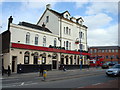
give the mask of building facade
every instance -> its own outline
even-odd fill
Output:
[[[21,22],[18,24],[14,24],[12,23],[13,19],[12,17],[9,18],[8,29],[8,30],[2,33],[2,46],[3,60],[2,58],[4,68],[7,69],[8,65],[10,65],[12,73],[13,72],[19,72],[19,66],[21,63],[23,71],[21,72],[29,72],[38,71],[40,65],[44,65],[46,69],[50,70],[55,69],[59,69],[60,65],[65,65],[66,68],[71,69],[75,68],[79,68],[80,62],[81,59],[83,66],[83,67],[88,64],[87,56],[91,54],[87,53],[88,50],[87,47],[87,28],[86,26],[82,24],[84,19],[80,18],[76,19],[72,17],[70,17],[70,15],[68,11],[61,13],[59,13],[53,10],[48,7],[50,5],[47,5],[47,7],[45,11],[40,19],[37,24],[33,24],[26,22]],[[78,48],[82,48],[81,49],[82,58],[80,59],[80,49]]]
[[[95,47],[90,47],[89,49],[89,53],[90,53],[92,57],[101,56],[102,56],[102,59],[103,57],[105,62],[108,61],[118,62],[120,58],[120,47],[118,46],[97,46]]]

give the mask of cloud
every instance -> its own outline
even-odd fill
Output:
[[[118,24],[114,25],[105,29],[97,29],[90,31],[88,29],[88,45],[90,46],[94,46],[92,45],[97,46],[105,46],[118,45],[118,25],[116,25]]]
[[[52,2],[48,1],[50,2],[45,1],[33,2],[29,1],[27,2],[22,2],[22,6],[23,10],[25,6],[25,8],[35,8],[33,9],[37,8],[35,9],[41,9],[46,8],[44,7],[48,4],[51,4],[53,8],[54,6],[56,3],[57,2]]]
[[[90,6],[87,7],[87,11],[85,12],[87,15],[91,15],[101,13],[101,12],[108,13],[116,14],[117,16],[118,12],[118,3],[116,2],[92,2]]]
[[[106,14],[102,13],[98,13],[100,14],[89,16],[83,16],[84,22],[85,20],[85,26],[86,24],[89,28],[89,30],[90,30],[103,27],[107,25],[109,25],[112,20],[112,18]]]

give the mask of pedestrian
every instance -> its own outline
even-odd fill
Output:
[[[21,75],[22,70],[22,66],[20,62],[19,68],[19,72]]]
[[[66,71],[65,66],[64,68],[64,64],[62,68],[63,68],[63,71]]]
[[[43,73],[44,69],[42,64],[40,67],[40,75],[38,76],[43,76]]]
[[[11,72],[9,64],[8,67],[8,76],[10,76]]]
[[[4,74],[4,66],[2,64],[2,77]]]
[[[90,61],[88,61],[88,70],[90,66]]]

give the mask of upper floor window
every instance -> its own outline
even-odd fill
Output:
[[[117,52],[118,52],[117,48],[116,51]]]
[[[45,48],[46,44],[46,36],[44,36],[43,39],[43,45]]]
[[[82,38],[82,34],[84,33],[80,32],[79,33],[79,37]]]
[[[114,49],[111,51],[114,52]]]
[[[68,41],[66,41],[66,48],[68,51]]]
[[[64,48],[65,46],[65,40],[64,42]]]
[[[66,27],[66,34],[68,34],[68,27]]]
[[[35,38],[35,45],[38,45],[38,35],[36,33]]]
[[[71,50],[71,41],[69,44],[69,50]]]
[[[50,22],[49,21],[49,16],[46,16],[46,23]]]
[[[30,42],[30,34],[31,33],[27,32],[26,37],[26,43],[29,44]]]
[[[57,44],[57,39],[55,37],[54,42],[54,46],[58,45]]]
[[[69,36],[71,33],[71,29],[69,29]]]
[[[66,18],[68,19],[68,14],[66,14]]]
[[[64,35],[66,33],[65,28],[64,26]]]

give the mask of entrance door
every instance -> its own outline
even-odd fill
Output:
[[[53,60],[52,63],[53,69],[57,69],[57,61]]]
[[[17,56],[12,56],[12,72],[15,72],[16,70],[16,64]]]

